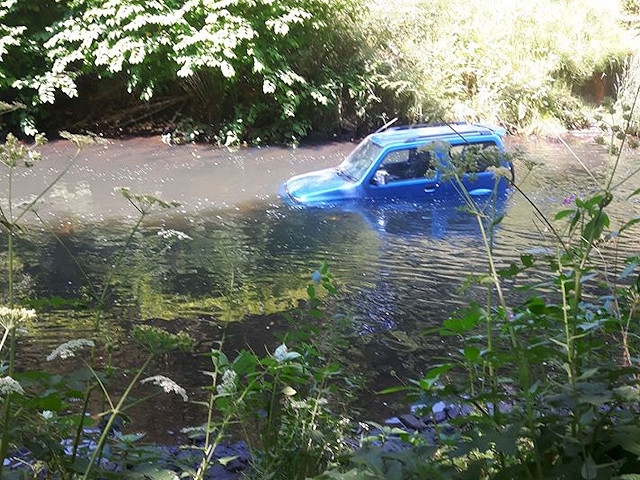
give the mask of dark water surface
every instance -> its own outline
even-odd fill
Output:
[[[294,174],[338,164],[354,145],[347,142],[287,149],[274,147],[231,151],[203,146],[168,146],[152,138],[115,141],[85,149],[63,179],[54,186],[37,208],[46,225],[29,215],[30,233],[18,242],[19,258],[27,275],[20,285],[26,296],[42,299],[40,319],[22,344],[19,363],[40,366],[48,352],[63,341],[92,336],[93,317],[63,303],[53,309],[50,298],[79,299],[94,285],[97,290],[116,263],[115,290],[108,300],[113,312],[111,333],[118,346],[114,360],[121,366],[139,364],[142,356],[129,340],[128,330],[134,323],[151,323],[194,334],[200,352],[207,352],[226,331],[229,353],[248,342],[259,354],[278,346],[276,337],[292,329],[282,315],[304,300],[311,273],[326,260],[340,288],[336,298],[327,301],[328,319],[321,323],[343,343],[329,352],[347,364],[348,371],[359,372],[366,383],[359,403],[364,417],[377,419],[394,413],[390,400],[373,392],[407,378],[415,378],[457,346],[436,336],[419,335],[473,300],[482,301],[484,292],[478,287],[459,292],[469,275],[486,272],[486,256],[475,219],[451,205],[393,205],[364,208],[326,209],[292,209],[281,204],[275,193],[280,182]],[[574,154],[559,140],[509,139],[508,147],[523,147],[527,157],[539,164],[530,174],[522,163],[515,164],[520,189],[551,219],[566,198],[588,194],[597,186],[587,171],[601,179],[607,164],[606,152],[589,135],[564,137]],[[537,253],[553,246],[547,227],[523,195],[514,192],[504,206],[505,217],[496,234],[495,253],[501,266],[517,260],[523,252]],[[18,203],[39,192],[63,169],[75,151],[66,141],[47,144],[41,164],[14,177],[13,194]],[[135,413],[136,426],[162,440],[166,431],[203,422],[176,399],[165,399]],[[120,264],[115,260],[138,214],[114,188],[122,186],[182,204],[172,211],[149,216]],[[194,393],[207,380],[199,371],[209,367],[204,359],[177,355],[155,365],[150,374],[164,373]],[[638,199],[613,203],[610,213],[615,220],[640,215]],[[638,167],[638,153],[631,153],[619,169],[622,178]],[[638,252],[638,240],[625,241],[619,257]],[[638,187],[637,176],[622,187],[628,194]],[[325,332],[319,343],[335,344]],[[0,200],[6,205],[8,191],[3,189]]]

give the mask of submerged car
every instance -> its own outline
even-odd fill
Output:
[[[506,189],[509,177],[513,180],[513,165],[507,158],[502,140],[506,130],[481,124],[451,123],[440,125],[414,125],[394,127],[368,135],[339,166],[294,176],[280,186],[279,195],[287,204],[316,206],[331,205],[350,200],[408,200],[416,202],[461,196],[462,188],[473,197],[490,194],[499,188]]]

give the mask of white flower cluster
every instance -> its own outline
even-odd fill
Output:
[[[171,229],[166,230],[162,229],[157,232],[158,236],[165,239],[176,238],[179,240],[190,240],[193,238],[183,232]]]
[[[36,318],[35,310],[22,308],[9,308],[5,306],[0,306],[0,325],[6,330],[10,330],[27,322]]]
[[[309,399],[299,400],[291,400],[290,403],[291,407],[296,410],[314,410],[318,408],[316,407],[322,406],[326,406],[328,403],[327,399],[323,398],[320,398],[314,401]]]
[[[182,433],[188,435],[196,434],[203,435],[206,433],[204,428],[202,426],[199,426],[195,427],[184,427],[179,431]]]
[[[237,389],[236,383],[237,375],[235,371],[231,369],[227,369],[224,373],[222,378],[222,382],[215,387],[219,395],[227,395],[235,393]]]
[[[277,347],[274,353],[274,357],[277,362],[282,363],[286,361],[295,359],[301,357],[300,353],[293,351],[289,352],[285,344],[281,344],[281,345]]]
[[[85,348],[93,348],[95,345],[92,340],[84,339],[76,339],[64,343],[59,346],[52,351],[47,357],[47,361],[51,361],[57,358],[64,359],[75,357],[76,352]]]
[[[142,384],[149,383],[159,386],[167,393],[174,393],[182,397],[183,401],[188,401],[188,397],[185,389],[169,378],[165,376],[159,375],[155,375],[157,376],[148,377],[140,381]]]
[[[18,381],[9,376],[4,376],[6,377],[0,378],[0,397],[9,395],[13,393],[23,395],[25,393],[22,387]]]

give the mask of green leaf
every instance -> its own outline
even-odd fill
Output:
[[[39,410],[60,411],[63,407],[63,403],[58,393],[54,393],[40,398],[36,397],[29,400],[27,403],[29,407],[35,410]]]
[[[481,350],[478,348],[473,346],[469,346],[464,348],[463,353],[464,357],[470,362],[474,363],[476,362],[480,359],[481,355]]]
[[[537,297],[532,297],[527,300],[526,305],[527,309],[533,314],[540,315],[546,312],[546,304],[541,298]]]
[[[504,219],[504,215],[500,215],[495,218],[492,223],[492,226],[496,226],[500,224]]]
[[[584,461],[581,470],[581,475],[583,479],[588,480],[594,480],[597,476],[597,466],[590,454]]]
[[[579,393],[578,398],[580,402],[600,407],[607,404],[613,400],[613,393],[609,388],[607,384],[602,382],[588,381],[590,382],[581,382],[576,384],[576,389]]]
[[[514,277],[520,272],[520,268],[514,263],[511,263],[509,267],[497,270],[500,277],[505,278],[510,278]]]
[[[631,199],[630,198],[639,194],[640,194],[640,188],[637,189],[628,196],[627,199]]]
[[[640,217],[636,217],[624,223],[621,227],[618,232],[620,234],[624,232],[626,230],[630,228],[639,223],[640,223]]]
[[[616,443],[626,451],[640,457],[640,428],[632,425],[627,426],[622,426],[616,429],[613,439]]]
[[[444,364],[436,366],[430,369],[425,373],[424,378],[431,379],[438,378],[440,375],[449,371],[453,368],[452,364],[446,363],[448,364]]]
[[[560,220],[566,217],[575,213],[575,210],[571,209],[569,210],[563,210],[559,212],[555,215],[555,220]]]
[[[134,467],[127,471],[126,478],[134,480],[144,480],[148,479],[161,480],[178,480],[181,478],[174,472],[161,467],[155,464],[145,463]]]
[[[236,454],[235,456],[231,456],[225,457],[218,459],[218,461],[222,466],[226,466],[227,464],[228,463],[238,458],[238,457]]]
[[[408,390],[406,386],[401,385],[399,386],[390,387],[377,392],[380,394],[390,394],[404,391]]]
[[[325,289],[328,292],[332,294],[335,294],[337,291],[336,287],[329,281],[323,281],[322,284]]]
[[[484,314],[484,312],[480,309],[479,305],[474,303],[462,312],[462,318],[449,318],[443,322],[443,328],[439,330],[441,335],[447,335],[462,334],[474,329],[481,320]]]
[[[637,387],[630,385],[623,385],[613,389],[614,394],[621,399],[626,402],[638,402],[640,399],[640,391]]]
[[[576,378],[576,381],[583,381],[588,379],[592,377],[597,373],[598,373],[599,369],[598,367],[593,367],[595,368],[588,369],[583,372],[580,376]]]
[[[316,293],[314,285],[309,284],[307,287],[307,293],[310,299],[315,299],[316,297]]]
[[[519,424],[514,424],[509,426],[509,427],[498,432],[495,432],[490,435],[491,440],[495,445],[497,451],[505,455],[514,456],[518,454],[518,442],[519,444],[521,425]]]
[[[597,215],[588,222],[584,229],[583,236],[587,241],[592,242],[598,240],[602,234],[604,230],[604,228],[609,226],[609,218],[607,214],[603,211],[599,211]]]
[[[328,264],[326,261],[322,261],[320,266],[319,269],[320,273],[324,276],[328,274],[329,274],[329,269]]]
[[[533,255],[529,254],[521,254],[521,261],[525,268],[531,267],[534,263],[535,262],[535,258]]]
[[[233,362],[233,368],[236,373],[240,375],[251,373],[255,371],[258,360],[256,355],[246,350],[241,351]]]

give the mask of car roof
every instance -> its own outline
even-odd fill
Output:
[[[479,136],[502,136],[507,132],[499,127],[492,127],[481,124],[455,123],[448,123],[440,125],[410,125],[390,128],[386,130],[369,135],[369,139],[382,147],[384,147],[395,144],[401,144],[426,140],[430,140],[441,139],[445,140],[463,137],[465,138]]]

